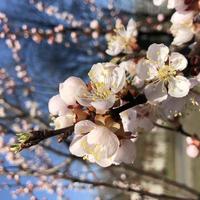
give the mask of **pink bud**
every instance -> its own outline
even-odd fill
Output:
[[[64,102],[60,97],[60,95],[56,95],[51,98],[50,99],[48,105],[49,112],[53,115],[63,115],[70,109],[68,109],[66,104]]]
[[[196,158],[199,154],[199,149],[194,145],[189,145],[188,147],[187,145],[186,151],[187,155],[192,158]]]
[[[76,105],[76,99],[77,93],[81,87],[85,87],[86,89],[86,85],[85,84],[80,78],[71,76],[62,83],[60,83],[59,88],[59,93],[62,100],[68,105]]]
[[[191,137],[186,137],[186,143],[189,145],[193,143],[193,141]]]

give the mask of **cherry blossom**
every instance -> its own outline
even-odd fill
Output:
[[[172,25],[170,29],[171,32],[174,37],[172,44],[179,46],[185,43],[190,41],[193,37],[195,32],[195,28],[193,22],[194,14],[196,14],[192,11],[186,11],[178,12],[178,11],[174,13],[171,18]]]
[[[116,94],[125,86],[126,82],[125,70],[111,63],[99,63],[94,65],[93,65],[89,73],[89,75],[91,83],[91,90],[89,91],[85,88],[84,87],[80,88],[79,93],[77,100],[80,104],[87,107],[89,106],[93,106],[96,110],[97,113],[104,114],[108,109],[112,107],[117,99]]]
[[[187,59],[181,54],[177,52],[174,52],[169,55],[169,48],[163,44],[157,44],[153,43],[155,44],[150,45],[147,52],[147,59],[141,59],[137,65],[136,71],[138,76],[143,80],[144,80],[148,83],[145,88],[144,92],[149,101],[160,102],[168,98],[168,94],[173,97],[180,98],[185,96],[188,94],[190,87],[190,81],[180,73],[187,67]]]
[[[106,51],[106,53],[112,56],[118,55],[118,54],[122,53],[129,54],[133,52],[133,48],[134,48],[136,44],[136,40],[135,37],[137,36],[137,32],[136,23],[133,19],[130,19],[127,25],[127,28],[125,29],[124,25],[120,23],[121,24],[116,24],[115,35],[110,36],[108,39],[108,48]]]
[[[83,157],[91,162],[95,162],[101,166],[106,167],[110,166],[113,162],[115,156],[119,148],[119,141],[116,135],[110,130],[104,126],[97,125],[91,121],[87,120],[84,120],[79,122],[75,125],[75,129],[74,131],[75,135],[74,138],[71,143],[69,149],[71,153],[79,157]]]

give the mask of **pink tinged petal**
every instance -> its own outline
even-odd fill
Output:
[[[122,139],[121,141],[120,139],[120,146],[114,159],[114,162],[117,164],[119,164],[123,162],[124,163],[129,164],[133,163],[136,157],[136,148],[135,143],[130,140],[126,139]]]
[[[110,83],[111,76],[113,71],[117,66],[112,63],[106,62],[108,63],[100,63],[94,64],[88,74],[90,79],[93,83],[104,83],[109,89]],[[108,85],[105,84],[109,83],[108,84]]]
[[[48,107],[49,111],[52,115],[62,115],[66,113],[66,111],[67,113],[69,109],[68,109],[66,104],[64,102],[60,97],[60,95],[56,95],[51,98],[50,99],[48,103]]]
[[[74,137],[69,147],[69,151],[74,155],[78,156],[79,157],[84,157],[82,156],[86,155],[86,153],[84,149],[82,144],[85,143],[83,144],[87,143],[87,139],[86,136],[79,136],[77,137],[78,136]]]
[[[174,9],[176,4],[176,1],[180,1],[178,0],[168,0],[167,8],[170,9]]]
[[[132,82],[133,85],[137,88],[142,88],[144,85],[144,80],[141,79],[137,76],[135,76]]]
[[[169,95],[173,97],[180,98],[185,96],[189,93],[190,87],[190,81],[186,78],[182,76],[175,76],[177,77],[173,77],[169,80],[168,87],[168,91]]]
[[[141,59],[137,65],[136,66],[136,73],[139,78],[143,80],[150,80],[154,78],[156,75],[157,77],[158,72],[156,66],[157,68],[156,64],[153,63],[146,59]]]
[[[135,132],[137,125],[137,120],[136,122],[137,117],[137,113],[135,109],[128,109],[128,110],[121,112],[120,115],[122,122],[124,131],[127,132]]]
[[[131,18],[128,22],[127,26],[126,37],[131,38],[129,37],[133,37],[137,35],[137,26],[135,21]]]
[[[82,135],[88,133],[93,130],[96,126],[96,124],[89,120],[83,120],[75,124],[74,131],[75,135]]]
[[[115,101],[116,100],[114,95],[111,95],[108,99],[91,102],[91,105],[96,109],[96,113],[99,114],[104,114],[114,105]]]
[[[186,143],[189,145],[193,144],[193,139],[190,137],[186,137]]]
[[[192,145],[187,146],[186,151],[187,155],[192,158],[194,158],[198,157],[199,153],[199,149],[194,145],[190,144]]]
[[[187,6],[184,2],[184,0],[168,0],[168,6],[167,4],[168,9],[174,9],[174,8],[179,11],[184,11],[187,7]]]
[[[165,87],[163,82],[159,82],[157,83],[152,83],[146,86],[144,90],[144,92],[147,98],[150,102],[161,102],[168,98],[166,87]]]
[[[96,160],[95,162],[102,167],[108,167],[112,165],[113,163],[113,158],[108,158],[106,159],[105,157],[104,159]]]
[[[153,4],[157,6],[159,6],[163,4],[166,0],[153,0]]]
[[[160,64],[164,64],[167,61],[169,52],[169,48],[163,44],[159,44],[153,43],[155,44],[151,44],[148,49],[147,52],[147,58],[150,60]]]
[[[111,131],[107,128],[103,126],[98,126],[89,133],[87,135],[87,141],[89,145],[93,145],[97,144],[98,145],[99,143],[101,150],[101,158],[109,158],[113,156],[115,154],[119,147],[119,141],[116,135]]]
[[[131,76],[134,76],[136,73],[136,64],[131,60],[127,60],[129,61],[124,61],[119,64],[119,67],[122,68],[129,73],[130,73]]]
[[[115,56],[122,52],[124,48],[124,44],[122,44],[122,41],[118,39],[116,39],[116,40],[109,43],[109,46],[107,50],[106,51],[107,54],[111,56]]]
[[[117,67],[113,70],[112,75],[112,79],[111,88],[112,92],[117,93],[121,91],[119,90],[122,90],[126,83],[126,79],[125,70],[123,68]]]
[[[194,15],[194,12],[192,11],[184,11],[178,12],[179,11],[175,12],[172,16],[170,21],[174,24],[187,24],[185,25],[192,23]]]
[[[89,93],[86,87],[81,87],[77,90],[77,94],[76,99],[79,104],[83,106],[87,106],[86,107],[90,106],[90,104],[92,100],[91,96],[92,96],[90,92]]]
[[[75,123],[75,114],[71,111],[66,115],[60,116],[56,118],[54,122],[55,126],[55,129],[60,129],[65,128],[71,126]]]
[[[175,69],[181,71],[185,69],[187,67],[188,63],[188,62],[184,55],[181,54],[177,52],[174,52],[170,55],[169,60],[169,65],[173,67]]]
[[[184,27],[184,26],[182,27],[178,26],[178,27],[173,25],[170,30],[172,33],[174,37],[174,39],[172,43],[174,45],[179,46],[185,43],[190,41],[194,37],[194,33],[191,27]]]
[[[86,86],[85,84],[80,78],[71,76],[62,83],[59,86],[59,91],[61,99],[68,105],[75,105],[76,103],[77,92],[81,87],[86,88]]]

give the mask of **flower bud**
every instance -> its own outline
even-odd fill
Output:
[[[194,145],[189,145],[188,147],[187,145],[186,151],[187,155],[192,158],[196,158],[199,154],[199,149]]]
[[[77,92],[81,87],[85,87],[86,89],[86,85],[85,84],[80,78],[71,76],[62,83],[60,83],[59,87],[59,91],[61,99],[68,105],[76,105],[76,100]]]
[[[60,95],[56,95],[51,98],[50,99],[48,105],[49,112],[53,115],[63,115],[70,109],[68,109],[66,104],[64,102],[60,97]]]

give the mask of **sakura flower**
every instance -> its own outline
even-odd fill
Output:
[[[89,75],[91,82],[91,91],[86,90],[88,89],[82,88],[79,90],[79,94],[77,100],[81,105],[86,106],[93,106],[96,110],[96,112],[100,114],[104,114],[107,110],[113,106],[116,100],[116,94],[125,86],[126,80],[125,71],[117,66],[111,63],[100,63],[93,65],[89,73]]]
[[[174,52],[169,55],[169,48],[163,44],[157,44],[153,43],[155,44],[150,45],[147,52],[147,59],[141,59],[136,68],[137,74],[140,78],[148,83],[144,90],[146,96],[149,101],[160,102],[168,98],[168,94],[173,97],[180,98],[185,96],[188,94],[190,87],[190,81],[179,73],[187,67],[187,59],[181,54],[177,52]]]
[[[60,83],[59,88],[59,93],[62,100],[68,105],[75,105],[76,103],[77,91],[81,88],[85,88],[86,90],[86,86],[85,84],[81,79],[77,77],[71,76],[62,83]]]
[[[167,8],[169,9],[173,9],[175,8],[177,10],[185,10],[187,7],[184,1],[185,0],[168,0]],[[153,0],[154,5],[159,6],[161,5],[165,2],[167,1],[165,0]]]
[[[111,36],[108,39],[108,48],[106,51],[106,53],[112,56],[118,55],[120,53],[124,53],[129,54],[133,52],[133,49],[136,45],[136,41],[135,37],[137,36],[136,22],[132,19],[129,20],[126,30],[125,28],[121,23],[117,25],[116,26],[115,35]]]
[[[107,127],[103,126],[97,125],[91,121],[87,120],[84,120],[77,123],[74,130],[75,136],[71,144],[70,145],[69,149],[71,153],[79,157],[82,157],[89,160],[90,162],[94,162],[98,164],[103,167],[107,167],[111,165],[115,156],[115,155],[119,148],[119,141],[116,135],[110,130]]]
[[[53,115],[63,115],[68,112],[69,109],[68,109],[66,104],[65,103],[60,97],[60,95],[56,95],[51,98],[50,99],[48,104],[49,112]]]
[[[176,12],[172,15],[171,19],[172,25],[170,29],[171,32],[174,37],[174,39],[172,43],[173,44],[178,46],[190,41],[193,37],[195,32],[193,21],[194,16],[194,12],[192,11],[185,11],[183,12]]]

